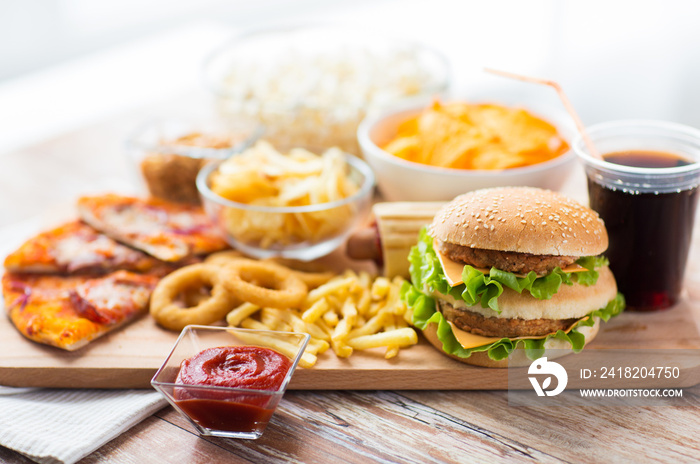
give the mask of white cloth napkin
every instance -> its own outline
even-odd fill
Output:
[[[16,451],[41,464],[73,464],[148,417],[167,404],[161,394],[152,390],[75,390],[53,389],[17,389],[0,387],[0,445]]]

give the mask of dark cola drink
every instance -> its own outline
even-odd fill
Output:
[[[629,310],[646,311],[668,308],[675,304],[682,289],[684,272],[690,246],[698,193],[697,188],[664,193],[656,192],[642,192],[629,189],[602,185],[589,178],[588,185],[591,208],[597,211],[605,222],[609,237],[609,247],[606,255],[610,261],[610,267],[616,278],[619,290],[625,295]],[[619,152],[605,155],[604,159],[609,162],[627,166],[647,168],[666,168],[690,165],[690,161],[674,154],[662,152]]]
[[[587,176],[590,205],[604,220],[609,237],[608,258],[620,292],[625,296],[628,311],[651,311],[669,308],[676,304],[681,297],[693,230],[700,178],[700,130],[675,123],[632,120],[599,124],[588,129],[589,144],[579,137],[572,145],[583,164]]]

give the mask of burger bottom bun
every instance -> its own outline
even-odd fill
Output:
[[[470,357],[464,358],[458,356],[445,353],[442,348],[442,343],[437,336],[437,324],[430,323],[422,332],[426,339],[437,349],[442,353],[458,361],[471,365],[483,367],[501,368],[529,366],[533,361],[526,356],[526,351],[522,348],[517,348],[508,358],[498,361],[492,360],[485,351],[472,353]],[[545,342],[545,355],[549,359],[556,359],[567,355],[573,353],[570,344],[563,340],[552,338]],[[585,336],[586,344],[590,343],[598,333],[600,325],[600,319],[596,318],[594,325],[581,327],[577,330]],[[556,350],[556,352],[547,352],[550,350]]]

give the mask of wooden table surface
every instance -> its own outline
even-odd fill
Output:
[[[170,407],[166,407],[84,459],[80,463],[237,462],[263,463],[270,462],[416,462],[693,462],[700,458],[700,386],[685,390],[682,400],[666,407],[581,407],[559,408],[509,406],[506,391],[288,391],[263,437],[255,441],[241,441],[202,437]],[[137,123],[149,116],[169,113],[166,104],[157,110],[125,115],[0,157],[0,228],[29,218],[46,214],[71,202],[80,194],[95,192],[129,178],[130,172],[123,151],[123,140]],[[29,463],[33,461],[0,446],[0,462]]]

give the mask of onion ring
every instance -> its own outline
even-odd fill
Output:
[[[264,261],[273,263],[289,269],[304,282],[309,290],[316,288],[324,284],[337,275],[336,273],[327,271],[325,266],[320,265],[315,262],[306,262],[276,257],[264,259]],[[227,252],[219,252],[218,254]]]
[[[204,263],[217,266],[224,266],[229,264],[236,260],[245,259],[243,254],[241,252],[234,250],[226,250],[224,251],[216,252],[212,254],[205,258]]]
[[[204,264],[193,264],[179,269],[163,278],[156,286],[151,296],[150,313],[159,324],[167,329],[179,331],[189,324],[198,324],[207,325],[223,319],[232,307],[236,306],[235,298],[229,293],[223,284],[220,274],[221,267]],[[198,302],[194,307],[183,307],[175,301],[177,297],[188,291],[201,289],[211,287],[211,296]]]
[[[285,309],[300,306],[306,297],[308,290],[306,285],[292,270],[270,262],[257,261],[242,259],[233,262],[221,270],[224,286],[234,295],[241,300],[255,304],[262,307]]]

